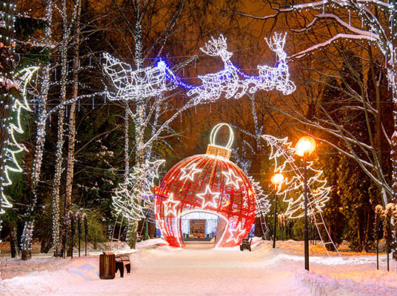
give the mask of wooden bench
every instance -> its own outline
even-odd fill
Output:
[[[240,246],[240,250],[243,251],[245,249],[249,249],[247,250],[251,251],[251,246],[252,238],[250,239],[242,239]]]
[[[129,255],[117,255],[115,260],[116,265],[116,269],[115,272],[117,273],[118,269],[120,271],[120,275],[123,279],[124,273],[124,266],[127,270],[127,273],[130,273],[131,269],[131,265]]]

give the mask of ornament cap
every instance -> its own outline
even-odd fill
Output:
[[[232,129],[231,126],[225,123],[218,123],[212,130],[210,136],[210,143],[207,147],[207,151],[206,154],[209,154],[223,157],[227,159],[230,159],[231,154],[231,150],[230,149],[232,145],[234,138],[234,134]],[[221,146],[216,144],[216,138],[219,131],[223,126],[228,127],[229,131],[229,139],[226,145],[227,146]]]
[[[206,154],[207,154],[224,157],[224,158],[229,159],[230,159],[231,154],[231,150],[227,148],[214,145],[209,144],[207,147],[207,149]]]

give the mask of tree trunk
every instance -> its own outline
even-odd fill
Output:
[[[18,253],[17,242],[17,228],[16,223],[11,223],[10,226],[10,243],[11,253],[11,257],[14,258],[16,257]]]
[[[63,222],[62,229],[60,232],[60,190],[63,158],[64,134],[64,126],[65,106],[63,106],[59,109],[58,116],[58,135],[56,153],[56,159],[55,172],[53,184],[53,236],[54,256],[57,256],[64,252],[59,250],[60,246],[60,233],[61,231],[62,240],[66,240],[66,230],[67,220]],[[68,41],[69,35],[67,31],[68,30],[67,21],[64,16],[63,23],[63,38],[60,49],[61,61],[61,93],[60,104],[62,104],[66,101],[67,67],[67,62]],[[63,2],[63,9],[65,16],[67,12],[65,0]],[[67,213],[65,210],[65,216]]]
[[[137,237],[138,225],[138,221],[133,221],[129,223],[129,226],[126,239],[127,243],[131,249],[135,249],[136,247]]]
[[[39,98],[38,109],[38,113],[36,141],[34,156],[31,174],[31,188],[33,199],[31,203],[32,207],[28,208],[26,215],[27,215],[29,224],[33,223],[32,217],[35,206],[37,202],[38,188],[40,182],[40,178],[42,163],[45,140],[46,130],[45,132],[47,117],[47,102],[50,80],[50,65],[46,65],[43,72],[44,74],[41,89],[41,95]],[[46,16],[48,23],[45,32],[45,42],[48,43],[51,41],[52,33],[52,24],[53,4],[51,0],[47,1],[46,10]],[[26,237],[27,233],[25,231],[21,236]],[[22,256],[32,257],[28,254]],[[23,254],[30,251],[24,250]],[[28,244],[28,249],[32,246]],[[31,230],[33,233],[33,224]]]
[[[69,220],[68,219],[69,211],[71,210],[72,196],[72,190],[74,170],[75,145],[76,131],[75,127],[76,117],[76,106],[77,102],[74,102],[71,106],[69,114],[68,148],[67,165],[66,177],[65,200],[64,207],[65,221]],[[76,20],[75,31],[75,38],[73,68],[73,86],[72,97],[74,98],[78,96],[78,85],[79,63],[80,29],[80,22],[81,6],[79,0],[78,4]]]

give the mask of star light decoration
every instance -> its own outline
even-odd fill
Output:
[[[28,93],[28,86],[32,78],[39,68],[40,67],[29,67],[23,69],[16,74],[15,78],[18,82],[21,95],[20,99],[14,98],[14,102],[11,108],[15,115],[13,115],[13,119],[7,128],[11,143],[9,143],[5,153],[6,163],[4,167],[3,187],[11,185],[12,181],[8,172],[14,172],[21,173],[23,170],[17,160],[17,154],[21,153],[25,148],[19,144],[15,137],[15,133],[22,134],[24,133],[21,123],[21,115],[23,110],[31,112],[32,111],[29,105],[27,97]],[[1,207],[0,214],[4,213],[3,208],[11,208],[12,205],[5,195],[3,190],[1,190]]]
[[[189,179],[192,181],[194,181],[194,176],[202,171],[202,169],[198,169],[196,168],[197,164],[195,163],[181,169],[182,173],[183,173],[181,177],[180,176],[180,180]]]
[[[181,201],[176,201],[175,202],[173,193],[171,193],[169,198],[168,200],[163,202],[165,209],[165,215],[171,215],[176,216],[176,207],[180,202]]]
[[[230,167],[228,170],[228,172],[222,172],[222,174],[226,176],[227,180],[226,181],[226,185],[231,185],[235,187],[237,189],[239,189],[239,183],[241,183],[243,182],[241,178],[236,175]]]
[[[210,206],[217,209],[220,198],[220,192],[212,192],[209,185],[207,185],[204,193],[197,194],[197,197],[202,200],[202,208],[206,208],[206,207]],[[210,201],[206,201],[206,197],[209,193],[210,197]]]
[[[154,206],[154,202],[150,197],[154,198],[154,194],[152,192],[154,188],[154,180],[159,177],[158,169],[166,160],[157,160],[153,162],[146,161],[142,167],[135,167],[130,175],[129,175],[127,184],[124,183],[119,185],[119,189],[117,190],[112,198],[113,202],[113,210],[116,215],[122,214],[128,221],[138,221],[145,218],[145,212],[149,208]]]
[[[245,235],[247,231],[246,229],[243,229],[240,222],[235,228],[229,227],[228,232],[229,230],[230,236],[226,242],[232,241],[235,243],[239,243],[241,240]]]
[[[287,137],[282,139],[277,138],[270,135],[263,135],[262,138],[266,140],[271,149],[271,151],[269,159],[274,161],[275,166],[274,173],[282,173],[287,176],[284,185],[279,187],[276,194],[283,197],[283,201],[289,204],[284,214],[289,218],[299,218],[304,216],[304,178],[303,174],[295,163],[295,150],[292,146]],[[327,181],[323,179],[323,171],[312,168],[314,162],[308,162],[307,173],[309,177],[307,183],[308,190],[310,194],[308,194],[308,215],[312,215],[317,213],[321,213],[323,208],[329,199],[329,193],[331,188],[327,186]],[[288,175],[293,176],[288,179]]]

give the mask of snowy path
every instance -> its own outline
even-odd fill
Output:
[[[39,262],[7,262],[8,266],[1,269],[7,277],[14,276],[0,282],[0,295],[165,295],[185,295],[189,296],[202,295],[361,295],[397,295],[397,277],[395,272],[375,271],[374,256],[359,255],[342,258],[329,258],[316,254],[311,259],[311,272],[304,272],[301,246],[301,242],[279,242],[277,250],[272,250],[269,241],[257,247],[253,252],[241,252],[237,249],[205,249],[192,247],[185,249],[173,249],[166,246],[149,249],[143,248],[131,255],[132,265],[132,273],[122,278],[117,277],[113,280],[99,280],[98,275],[98,258],[94,257],[69,260],[55,259],[41,259],[40,271],[15,276],[22,270],[34,270]]]

